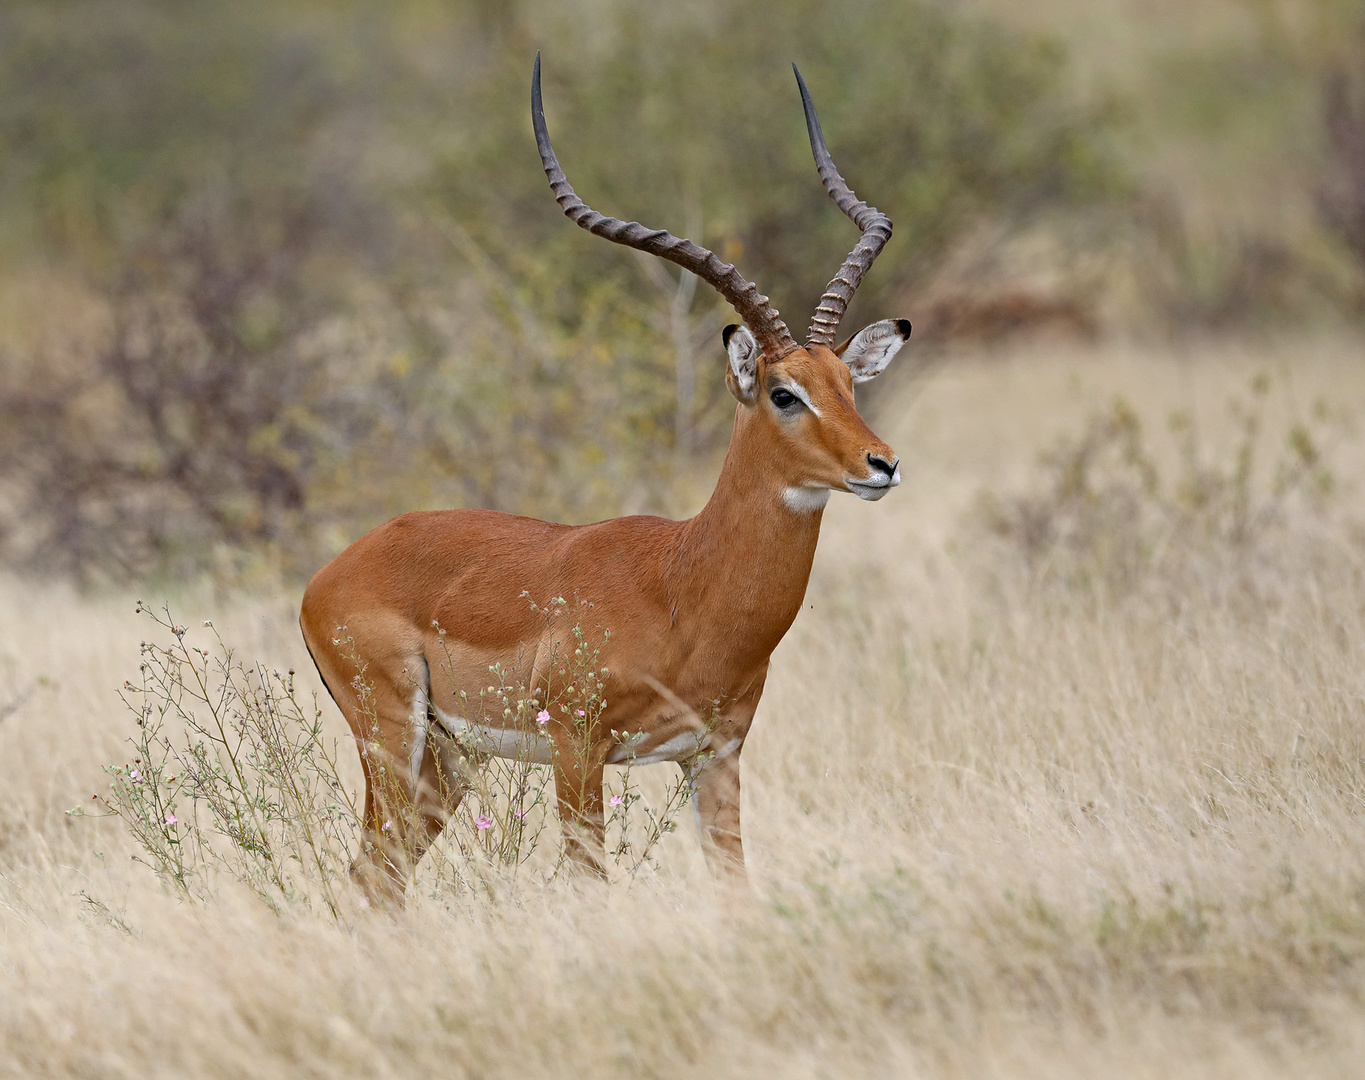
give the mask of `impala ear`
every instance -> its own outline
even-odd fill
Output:
[[[726,325],[722,332],[722,340],[727,352],[729,363],[726,380],[727,386],[734,397],[742,403],[750,404],[754,401],[758,360],[761,350],[754,336],[747,327],[737,324]]]
[[[881,373],[909,338],[912,329],[910,321],[904,319],[892,320],[887,319],[868,325],[834,350],[848,366],[856,383],[868,381]]]

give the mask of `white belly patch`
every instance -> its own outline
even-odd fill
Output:
[[[464,747],[472,752],[505,759],[545,765],[553,764],[555,755],[553,740],[537,732],[527,732],[469,721],[432,708],[438,723]],[[683,732],[649,750],[637,749],[647,739],[621,732],[622,741],[613,746],[606,760],[610,764],[642,765],[669,761],[686,762],[711,748],[712,736],[705,732]],[[731,739],[715,750],[712,760],[720,760],[735,752],[741,744],[740,739]]]
[[[647,751],[636,748],[643,740],[623,733],[623,741],[613,747],[607,759],[608,763],[615,764],[629,761],[633,766],[668,761],[679,761],[693,758],[702,748],[710,737],[705,733],[684,732]]]
[[[710,749],[713,741],[710,733],[684,732],[650,750],[637,750],[638,736],[633,738],[623,733],[623,741],[613,748],[606,760],[613,764],[628,762],[633,765],[649,764],[667,761],[685,762]],[[715,751],[711,761],[719,760],[730,755],[740,746],[741,740],[733,738]]]
[[[547,765],[554,762],[554,745],[550,739],[540,734],[476,723],[435,710],[437,720],[445,730],[463,746],[473,752],[507,759]]]

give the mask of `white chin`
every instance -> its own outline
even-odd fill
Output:
[[[867,501],[877,501],[884,497],[890,489],[891,485],[873,486],[850,484],[850,489],[861,499]]]

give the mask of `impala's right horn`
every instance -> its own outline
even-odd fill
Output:
[[[668,259],[695,274],[718,290],[748,324],[767,356],[776,359],[798,349],[788,329],[767,297],[761,294],[756,286],[741,276],[733,265],[722,262],[714,253],[686,239],[677,238],[665,230],[651,230],[636,222],[626,222],[600,214],[589,207],[577,196],[559,164],[548,135],[542,107],[540,73],[540,56],[537,52],[532,81],[532,119],[537,143],[545,173],[557,200],[566,215],[577,224],[594,234],[623,245]]]
[[[809,91],[797,67],[792,64],[801,95],[813,156],[826,190],[839,207],[863,231],[860,239],[824,292],[813,316],[808,338],[811,343],[833,348],[838,329],[848,305],[866,273],[891,236],[893,224],[886,215],[858,199],[836,168],[826,145]]]

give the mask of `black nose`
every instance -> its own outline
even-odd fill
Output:
[[[888,478],[894,476],[898,463],[898,459],[889,462],[885,459],[875,455],[869,454],[868,461],[874,470],[878,470],[886,474]]]

